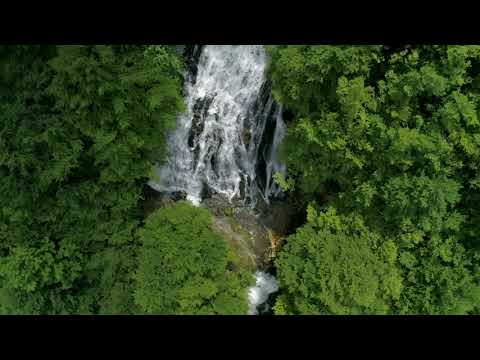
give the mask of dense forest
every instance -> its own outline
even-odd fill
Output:
[[[279,153],[288,168],[286,176],[278,174],[274,177],[289,199],[295,199],[299,213],[305,213],[304,221],[289,232],[273,261],[280,288],[273,305],[273,314],[480,314],[480,302],[480,178],[480,46],[372,46],[278,45],[266,47],[269,57],[267,75],[275,99],[282,107],[287,129]],[[181,46],[88,45],[80,46],[0,46],[0,314],[247,314],[247,289],[254,281],[213,226],[211,211],[182,200],[145,212],[145,183],[154,176],[153,165],[167,158],[167,135],[185,109],[182,86],[189,66]]]

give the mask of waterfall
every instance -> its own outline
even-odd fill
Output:
[[[272,179],[274,172],[284,172],[285,168],[277,157],[277,148],[285,132],[285,126],[282,119],[281,109],[271,96],[270,87],[265,77],[267,55],[262,45],[208,45],[201,48],[197,46],[193,52],[196,64],[189,64],[192,68],[186,82],[185,93],[187,108],[186,113],[179,117],[176,130],[169,135],[168,142],[169,155],[165,165],[155,169],[159,182],[150,181],[148,185],[159,191],[170,192],[181,191],[186,192],[188,199],[197,204],[201,202],[205,193],[212,192],[222,194],[230,200],[238,198],[252,204],[259,195],[266,201],[280,193],[278,185]]]
[[[176,129],[168,137],[168,158],[165,164],[156,168],[157,181],[150,180],[149,185],[160,192],[185,192],[189,200],[195,204],[200,204],[205,195],[212,192],[224,195],[230,200],[238,198],[253,206],[259,196],[267,202],[282,192],[273,179],[273,175],[277,172],[285,173],[285,166],[278,158],[277,151],[286,130],[282,117],[282,110],[271,95],[270,86],[265,76],[267,57],[264,47],[259,45],[209,45],[190,48],[187,63],[189,70],[184,90],[187,108],[187,112],[179,117]],[[255,272],[256,285],[248,289],[249,314],[258,314],[261,308],[271,294],[279,289],[275,277],[265,272]]]

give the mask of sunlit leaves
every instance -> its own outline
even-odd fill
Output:
[[[348,217],[337,215],[334,209],[318,213],[310,208],[308,218],[308,223],[288,238],[286,247],[282,251],[276,261],[280,283],[285,292],[286,296],[278,306],[281,312],[296,313],[302,313],[306,310],[310,313],[357,314],[389,313],[389,302],[399,298],[402,287],[400,274],[395,267],[397,250],[393,241],[386,242],[380,247],[382,240],[380,236],[366,227],[360,217],[353,215]]]
[[[325,193],[332,193],[330,203],[346,214],[360,213],[370,227],[384,236],[387,242],[398,247],[399,264],[405,283],[400,300],[393,305],[393,311],[403,313],[455,313],[474,310],[472,304],[478,303],[478,267],[472,266],[471,259],[477,255],[475,251],[466,252],[465,247],[479,247],[478,235],[480,216],[478,209],[480,158],[479,104],[480,52],[478,46],[403,46],[397,47],[319,46],[271,46],[270,73],[276,98],[291,112],[291,121],[283,144],[282,155],[289,168],[289,177],[308,200],[318,200],[325,207]],[[323,307],[318,302],[297,304],[295,309],[309,313]],[[282,300],[280,308],[284,309],[286,300]],[[393,251],[384,248],[386,256]],[[284,252],[293,251],[287,247]]]
[[[163,208],[150,215],[144,228],[139,230],[139,236],[142,243],[139,259],[139,266],[136,277],[135,301],[145,313],[156,314],[243,314],[247,313],[246,287],[252,280],[244,275],[230,272],[227,268],[228,251],[225,240],[210,229],[212,218],[206,209],[196,208],[185,202],[179,202],[175,206]]]

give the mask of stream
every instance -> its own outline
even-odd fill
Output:
[[[271,94],[270,85],[266,79],[267,53],[262,45],[196,45],[190,52],[187,61],[190,68],[185,84],[185,96],[187,111],[178,118],[177,128],[168,136],[168,161],[155,169],[159,181],[150,181],[148,185],[159,192],[166,193],[184,193],[193,204],[199,206],[214,194],[223,197],[229,202],[235,201],[253,209],[259,200],[268,206],[271,200],[282,195],[281,190],[272,178],[275,173],[285,173],[285,165],[277,158],[277,150],[286,130],[282,117],[282,110]],[[254,273],[257,284],[248,290],[249,314],[259,314],[271,295],[279,289],[275,277],[259,268]]]

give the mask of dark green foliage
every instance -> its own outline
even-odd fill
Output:
[[[333,209],[318,213],[309,207],[308,223],[287,239],[288,243],[275,262],[279,270],[278,277],[285,290],[281,299],[288,313],[299,314],[385,314],[391,312],[391,302],[399,298],[402,287],[401,276],[395,266],[397,251],[396,245],[391,241],[386,241],[376,233],[368,229],[360,217],[355,215],[345,216],[337,215]]]
[[[251,275],[247,273],[228,271],[227,266],[228,251],[226,241],[210,229],[212,221],[210,213],[206,209],[196,208],[185,202],[178,202],[175,206],[163,208],[149,216],[144,227],[139,230],[139,237],[142,244],[139,257],[139,265],[136,277],[135,301],[144,313],[155,314],[246,314],[248,308],[246,287],[251,284]]]
[[[58,314],[63,313],[129,313],[135,310],[133,302],[133,277],[137,244],[133,235],[142,220],[138,205],[143,184],[150,174],[153,160],[162,159],[165,153],[165,132],[173,126],[176,115],[183,109],[179,60],[164,47],[112,46],[16,46],[2,48],[0,54],[1,87],[0,110],[0,313]]]
[[[330,194],[330,203],[342,216],[361,215],[370,231],[395,244],[399,251],[394,265],[401,271],[404,285],[401,295],[390,307],[392,313],[439,314],[478,312],[480,275],[478,265],[480,222],[478,202],[479,194],[480,133],[479,110],[480,48],[476,46],[407,46],[394,49],[380,46],[270,46],[272,57],[270,72],[275,95],[293,115],[281,152],[289,168],[289,181],[310,201],[323,201],[325,192]],[[360,313],[360,309],[353,304],[342,311]],[[327,305],[323,299],[316,307],[316,311]],[[285,248],[286,256],[292,251],[293,244]],[[292,292],[291,285],[285,283],[285,291]],[[290,239],[293,243],[300,241],[297,236]],[[278,308],[286,311],[282,303]]]

